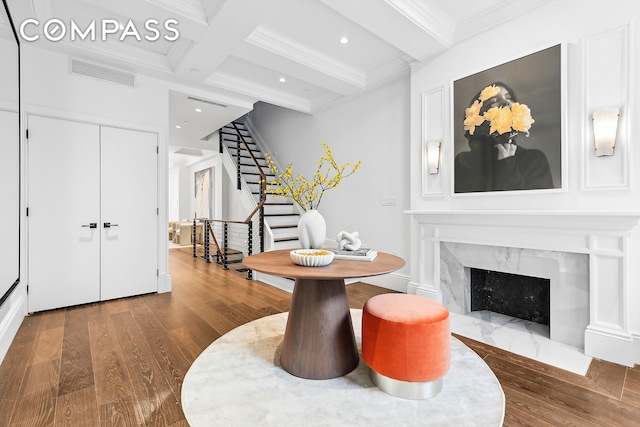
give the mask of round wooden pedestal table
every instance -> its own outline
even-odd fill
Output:
[[[264,252],[244,258],[243,263],[247,268],[264,273],[294,279],[295,283],[281,351],[280,361],[285,370],[295,376],[308,379],[329,379],[345,375],[355,369],[359,361],[359,357],[346,292],[344,279],[368,277],[386,274],[403,267],[405,263],[402,258],[380,251],[373,261],[334,260],[330,265],[319,267],[305,267],[294,264],[289,255],[290,249]]]

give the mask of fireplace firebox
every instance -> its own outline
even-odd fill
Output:
[[[485,310],[549,326],[550,308],[550,280],[548,279],[483,269],[470,268],[471,281],[471,311],[480,311]]]

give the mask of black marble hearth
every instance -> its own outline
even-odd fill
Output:
[[[546,279],[480,269],[471,268],[471,311],[477,311],[486,310],[546,325],[550,325],[550,280]]]

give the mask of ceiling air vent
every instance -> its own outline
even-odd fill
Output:
[[[118,70],[78,60],[72,58],[71,63],[71,71],[72,73],[91,77],[112,82],[121,84],[132,87],[135,86],[135,75],[131,73]]]
[[[217,107],[227,108],[228,106],[224,104],[219,103],[212,101],[207,100],[198,98],[192,96],[188,96],[188,98],[186,99],[190,100],[205,103],[210,105],[219,106]]]

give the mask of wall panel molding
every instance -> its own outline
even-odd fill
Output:
[[[631,121],[630,88],[630,80],[632,59],[631,38],[631,26],[627,25],[584,38],[582,45],[583,93],[582,103],[583,107],[582,121],[583,137],[583,159],[582,190],[590,190],[630,189],[630,158],[629,129]],[[591,118],[594,111],[603,107],[620,107],[620,115],[614,156],[596,157],[595,153]]]
[[[445,112],[444,108],[445,94],[445,87],[441,86],[422,93],[422,128],[420,149],[422,172],[422,197],[444,195],[444,181],[443,176],[451,171],[452,165],[448,164],[447,148],[449,143],[449,139],[445,133]],[[438,174],[433,175],[429,174],[424,146],[426,141],[441,141],[440,162],[440,166]]]

